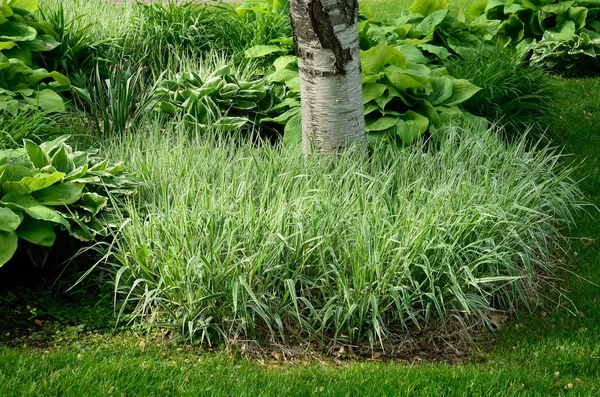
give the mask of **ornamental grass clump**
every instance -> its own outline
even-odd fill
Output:
[[[403,150],[383,145],[376,147],[368,160],[351,150],[332,159],[305,158],[298,151],[244,143],[215,131],[194,137],[184,130],[150,128],[146,133],[122,137],[106,145],[107,154],[139,170],[144,183],[137,196],[129,200],[131,218],[122,228],[99,265],[112,277],[119,318],[173,328],[185,336],[211,343],[253,338],[260,342],[310,340],[323,347],[336,342],[382,344],[389,338],[436,323],[458,320],[464,326],[475,320],[487,320],[492,310],[520,307],[529,303],[540,274],[555,271],[551,256],[563,240],[561,229],[571,224],[581,194],[572,179],[572,168],[561,167],[561,154],[543,146],[531,151],[523,140],[507,146],[495,132],[450,134],[433,153],[415,147]]]
[[[498,49],[490,54],[489,58],[475,57],[447,60],[446,64],[450,75],[460,79],[465,79],[480,87],[479,91],[462,103],[463,108],[474,115],[486,118],[492,123],[502,126],[501,132],[509,138],[519,139],[525,133],[534,139],[546,133],[555,124],[558,113],[554,104],[558,96],[559,90],[555,81],[540,68],[533,66],[524,66],[514,51]]]

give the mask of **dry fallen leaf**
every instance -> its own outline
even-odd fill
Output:
[[[570,389],[573,388],[573,384],[572,383],[568,383],[564,388],[566,389]]]
[[[501,329],[504,325],[505,321],[507,320],[507,316],[506,315],[498,314],[491,314],[489,317],[491,322],[497,329]]]
[[[273,351],[272,353],[271,351],[271,356],[277,360],[277,361],[281,361],[281,353],[277,352],[278,351]]]
[[[144,350],[146,345],[144,340],[143,340],[139,342],[139,346],[141,350]]]
[[[43,327],[43,324],[41,320],[37,319],[36,320],[35,318],[34,323],[37,325],[41,327],[42,325]]]

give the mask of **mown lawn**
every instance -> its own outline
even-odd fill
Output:
[[[600,233],[597,210],[589,206],[589,214],[581,213],[577,219],[578,229],[572,231],[572,246],[561,281],[556,283],[563,295],[550,293],[555,302],[548,301],[532,314],[509,320],[500,332],[489,337],[496,340],[495,346],[489,349],[484,345],[467,360],[456,365],[423,362],[417,357],[409,362],[385,363],[373,361],[298,361],[284,364],[274,358],[264,361],[248,359],[242,356],[191,350],[176,345],[154,342],[129,334],[60,332],[48,346],[33,348],[26,346],[0,348],[0,394],[8,396],[47,395],[301,395],[313,394],[334,395],[499,395],[600,395],[600,389],[600,262],[600,245],[596,240]],[[555,126],[555,145],[565,146],[565,153],[574,153],[564,161],[581,163],[578,174],[587,201],[600,207],[600,138],[598,125],[600,118],[600,79],[562,80],[561,123]]]

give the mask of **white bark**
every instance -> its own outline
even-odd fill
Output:
[[[341,150],[353,144],[366,142],[362,100],[362,91],[357,23],[358,0],[290,0],[290,15],[298,59],[301,91],[303,150],[307,156],[314,152],[321,153]]]

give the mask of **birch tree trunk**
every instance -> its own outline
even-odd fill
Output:
[[[301,92],[302,132],[303,151],[307,156],[313,152],[322,153],[341,150],[352,144],[365,142],[366,138],[363,112],[360,61],[357,26],[358,0],[290,0],[290,17],[298,60]]]

